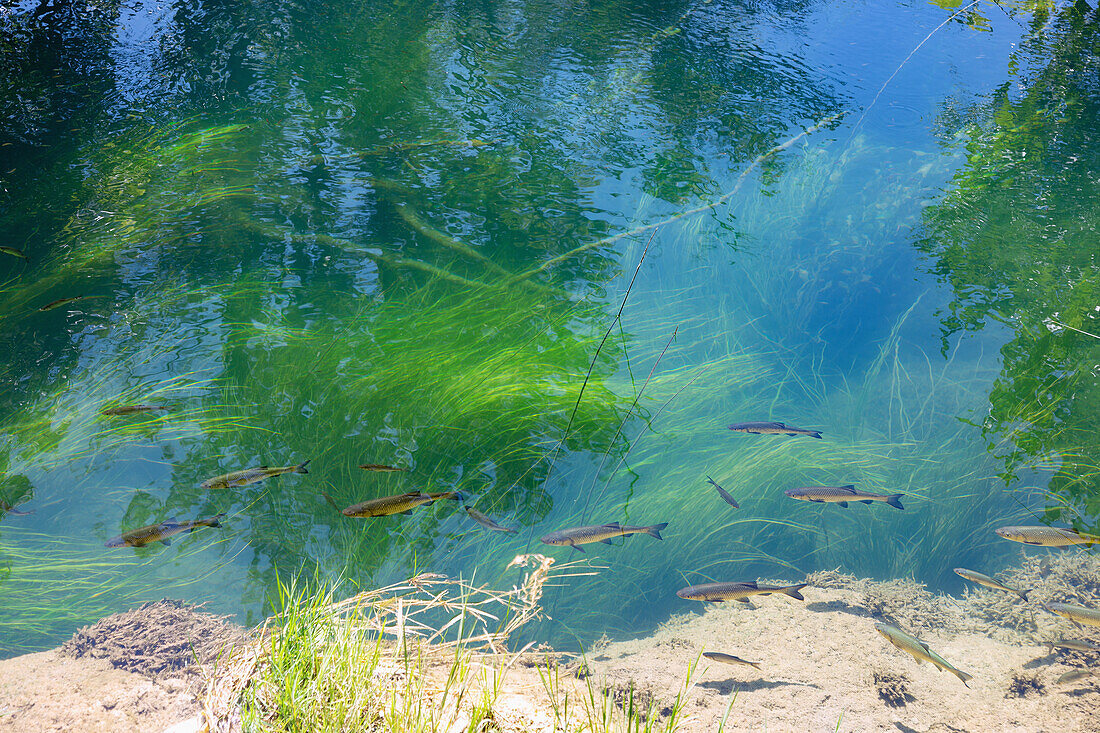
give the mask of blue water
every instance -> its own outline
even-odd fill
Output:
[[[543,598],[551,619],[526,633],[560,644],[643,632],[688,605],[674,591],[690,582],[800,576],[823,567],[876,577],[913,577],[939,590],[957,591],[956,565],[994,572],[1020,556],[991,529],[1034,520],[1091,527],[1100,513],[1095,427],[1099,268],[1096,24],[1066,5],[1040,15],[983,4],[964,14],[929,3],[616,3],[580,7],[544,1],[469,4],[309,2],[122,3],[4,9],[0,77],[0,208],[5,241],[27,257],[0,254],[0,500],[32,514],[0,514],[0,651],[46,649],[98,616],[169,595],[257,624],[278,581],[298,574],[351,591],[432,570],[509,588],[519,576],[503,567],[521,551],[587,561],[597,574],[572,579]],[[450,500],[398,517],[354,520],[334,512],[320,492],[346,504],[397,492],[451,489],[519,534],[486,533]],[[537,541],[556,528],[608,522],[669,524],[662,542],[639,536],[577,552]],[[885,506],[820,507],[786,499],[786,487],[833,483],[906,496],[904,512]],[[226,526],[177,537],[170,546],[106,549],[103,542],[136,526],[224,513]],[[201,489],[204,478],[258,464],[289,465],[310,459],[309,472],[229,490]],[[730,433],[728,423],[771,419],[823,431],[823,440]],[[106,418],[108,406],[167,404],[168,412]],[[734,511],[704,481],[709,474],[739,499]],[[358,463],[400,464],[403,473],[367,474]],[[94,296],[43,312],[40,306],[71,296]]]

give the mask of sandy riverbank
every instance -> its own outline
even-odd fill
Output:
[[[1100,675],[1058,684],[1058,676],[1077,667],[1100,669],[1100,655],[1048,650],[1041,642],[1058,637],[1100,640],[1099,630],[1084,631],[1044,611],[1038,603],[1060,599],[1100,608],[1100,559],[1083,553],[1063,553],[1047,561],[1031,560],[1009,574],[1008,582],[1034,589],[1027,604],[1004,592],[979,589],[960,598],[931,594],[912,581],[875,582],[829,572],[812,574],[803,603],[781,596],[760,597],[752,604],[712,604],[672,618],[648,637],[597,644],[583,659],[569,659],[550,653],[472,655],[468,700],[480,699],[486,687],[495,690],[490,731],[547,731],[591,728],[592,703],[624,706],[632,691],[636,706],[653,706],[661,729],[682,696],[678,731],[715,731],[728,710],[726,731],[1100,731]],[[236,650],[247,648],[245,631],[212,616],[168,602],[109,618],[81,632],[60,649],[0,661],[0,731],[83,731],[159,730],[190,719],[185,729],[201,730],[202,697]],[[897,651],[873,629],[875,621],[886,619],[915,634],[955,666],[973,675],[969,685]],[[454,652],[424,650],[426,691],[440,689]],[[700,660],[685,691],[689,668],[703,651],[721,651],[761,664],[759,668]],[[464,731],[470,717],[460,709],[444,727]],[[398,664],[381,665],[395,686],[403,684]],[[547,690],[546,669],[560,663],[553,692]],[[571,712],[563,713],[563,697],[572,699]],[[225,720],[217,729],[232,730],[234,722]]]

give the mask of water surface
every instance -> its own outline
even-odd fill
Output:
[[[583,557],[601,569],[544,597],[551,619],[530,634],[559,643],[643,632],[689,604],[674,595],[686,583],[800,575],[824,567],[880,578],[910,576],[944,591],[958,590],[957,565],[993,572],[1019,556],[992,528],[1035,520],[1095,527],[1100,510],[1099,338],[1100,69],[1096,13],[1080,5],[953,8],[924,3],[652,3],[202,2],[181,2],[20,5],[4,10],[0,75],[0,211],[5,243],[26,254],[0,258],[0,499],[35,513],[0,517],[0,649],[7,653],[50,647],[97,616],[170,595],[257,623],[277,582],[300,573],[353,587],[382,585],[425,569],[510,587],[518,578],[502,567],[521,551],[577,560],[581,554],[537,542],[547,532],[584,523],[670,523],[661,543],[643,536],[591,547]],[[488,534],[449,500],[404,516],[352,521],[327,505],[420,489],[455,490],[519,535]],[[226,526],[138,550],[102,546],[127,528],[227,511]],[[834,483],[905,495],[902,513],[886,506],[819,507],[785,498],[786,487]],[[309,472],[229,490],[200,488],[204,478],[255,465],[288,465],[310,459]],[[727,423],[771,419],[823,431],[824,440],[732,434]],[[170,412],[104,418],[107,406],[165,404]],[[704,482],[709,474],[739,499],[734,511]],[[358,463],[400,464],[406,473],[368,474]],[[45,312],[40,306],[75,295],[92,296]]]

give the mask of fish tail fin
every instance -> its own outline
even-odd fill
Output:
[[[227,514],[223,512],[212,517],[208,526],[212,528],[218,528],[222,527],[221,520],[225,518]]]
[[[1020,596],[1022,600],[1026,602],[1028,599],[1028,594],[1034,589],[1030,589],[1024,590],[1017,591],[1018,595]]]
[[[817,431],[811,431],[807,433],[809,437],[815,438],[818,439],[822,439],[822,435],[821,432]]]
[[[663,539],[659,531],[666,529],[668,522],[650,526],[645,528],[645,532],[656,539],[661,540]]]
[[[750,662],[746,662],[756,669],[759,670],[761,669],[760,663]]]
[[[905,495],[901,493],[890,495],[886,502],[887,504],[900,510],[903,510],[904,508],[900,501],[899,498]]]
[[[807,583],[803,583],[781,589],[781,592],[797,600],[804,601],[805,599],[803,595],[799,591],[808,585]]]
[[[308,474],[309,472],[306,468],[307,464],[310,463],[310,459],[307,460],[298,465],[294,467],[294,472],[300,474]]]
[[[964,686],[969,687],[967,683],[969,680],[973,679],[973,675],[967,673],[960,670],[953,670],[958,678],[963,682]]]
[[[454,491],[449,498],[459,502],[465,502],[467,496],[458,491]]]

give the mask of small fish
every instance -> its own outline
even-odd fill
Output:
[[[1045,644],[1051,652],[1056,648],[1063,648],[1080,652],[1087,652],[1100,651],[1100,644],[1095,643],[1083,640],[1071,640],[1061,639],[1057,641],[1045,642]]]
[[[220,522],[227,514],[221,513],[213,517],[180,522],[173,517],[161,523],[150,525],[126,532],[121,535],[106,542],[105,546],[111,548],[128,546],[133,547],[141,547],[154,542],[160,542],[165,545],[171,545],[171,537],[186,532],[192,532],[199,527],[209,527],[216,528],[222,526]]]
[[[364,470],[378,472],[399,472],[406,471],[407,469],[400,467],[378,464],[360,464],[359,468]]]
[[[691,600],[720,602],[730,600],[749,603],[749,597],[756,595],[769,595],[773,593],[780,593],[797,600],[805,600],[799,591],[809,584],[805,583],[785,586],[758,585],[755,580],[746,582],[722,582],[694,585],[683,588],[677,591],[677,596],[684,599]]]
[[[29,262],[29,258],[20,250],[12,247],[6,246],[0,246],[0,253],[2,253],[22,259]]]
[[[846,508],[849,501],[869,504],[875,501],[881,501],[900,510],[904,508],[898,499],[905,494],[900,493],[888,495],[877,494],[856,490],[853,484],[835,487],[823,486],[810,486],[785,490],[785,495],[791,498],[801,500],[819,503],[836,503]]]
[[[738,502],[725,490],[710,477],[708,475],[706,481],[716,488],[723,500],[724,500],[734,508],[739,508]]]
[[[918,662],[927,661],[941,671],[946,670],[957,676],[963,683],[965,687],[970,687],[966,682],[974,677],[956,668],[930,649],[926,643],[914,637],[895,627],[885,623],[876,623],[875,628],[896,648],[913,656]]]
[[[1056,684],[1061,684],[1078,680],[1084,677],[1097,675],[1097,670],[1078,668],[1065,672],[1056,679]]]
[[[1057,547],[1055,546],[1089,545],[1100,541],[1100,537],[1077,532],[1073,529],[1044,526],[1010,526],[997,529],[995,533],[1003,538],[1031,545]]]
[[[661,541],[660,531],[666,528],[668,523],[662,523],[650,526],[622,526],[617,521],[609,524],[570,528],[550,533],[540,539],[544,544],[560,546],[570,546],[579,551],[585,552],[579,545],[596,542],[612,544],[610,539],[621,536],[626,536],[637,533],[645,533]]]
[[[1022,600],[1027,601],[1027,593],[1031,591],[1021,591],[1002,584],[990,576],[974,571],[963,568],[954,568],[954,572],[959,576],[978,584],[986,587],[1010,592],[1018,594]]]
[[[731,431],[753,434],[774,434],[794,436],[801,435],[821,439],[821,433],[815,430],[792,427],[779,422],[745,422],[743,423],[736,423],[728,426]]]
[[[243,486],[262,481],[268,478],[288,473],[309,474],[306,466],[311,461],[307,460],[295,466],[291,466],[271,468],[264,466],[251,468],[222,475],[203,481],[200,486],[206,489],[219,489]]]
[[[713,661],[729,664],[739,664],[748,665],[760,670],[760,663],[744,660],[736,656],[718,652],[703,652],[702,656]]]
[[[517,533],[517,530],[504,527],[493,520],[485,514],[467,505],[465,509],[469,516],[482,526],[490,530],[513,534]]]
[[[59,299],[51,302],[39,308],[38,311],[48,311],[76,301],[89,298],[99,297],[101,296],[92,296],[80,295],[71,297]]]
[[[1085,625],[1100,626],[1100,610],[1060,603],[1049,603],[1043,605],[1047,610],[1068,619],[1076,625],[1080,626]]]
[[[457,491],[439,493],[411,492],[367,500],[340,510],[345,516],[359,518],[387,516],[395,514],[411,514],[413,509],[422,505],[431,505],[436,499],[446,498],[461,501],[463,497]],[[328,494],[323,494],[330,504],[337,506],[332,498]]]
[[[0,514],[6,513],[15,516],[28,516],[33,514],[33,510],[27,511],[16,510],[13,505],[5,501],[0,500]]]
[[[167,411],[171,408],[161,405],[130,405],[102,410],[101,415],[115,416],[128,415],[143,412],[158,410],[163,410]]]

